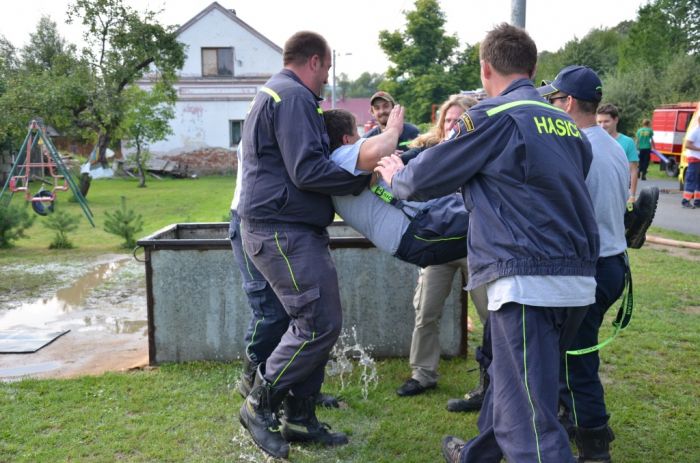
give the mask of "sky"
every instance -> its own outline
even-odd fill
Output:
[[[235,9],[238,17],[282,48],[286,39],[298,30],[313,30],[323,35],[336,52],[336,73],[345,73],[353,80],[364,72],[383,73],[390,64],[378,45],[379,30],[403,30],[406,22],[404,12],[414,9],[415,0],[275,0],[264,2],[260,0],[218,0],[223,7]],[[555,51],[574,38],[580,38],[593,28],[613,26],[624,20],[634,20],[639,7],[649,0],[529,0],[526,9],[526,28],[537,44],[539,51]],[[82,27],[78,24],[65,24],[66,12],[71,0],[1,0],[0,33],[17,47],[23,47],[42,15],[48,15],[58,24],[59,32],[70,42],[81,45]],[[439,0],[447,21],[445,28],[447,34],[457,34],[461,46],[478,42],[496,24],[510,21],[512,0]],[[182,25],[210,4],[212,0],[124,0],[138,11],[147,8],[162,11],[158,17],[160,23],[166,25]]]

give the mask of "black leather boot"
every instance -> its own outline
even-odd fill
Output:
[[[237,389],[243,398],[246,398],[250,393],[252,389],[255,380],[256,372],[258,368],[259,363],[253,362],[245,353],[243,364],[243,368]]]
[[[328,446],[343,445],[348,443],[348,437],[343,433],[334,433],[329,431],[330,427],[328,424],[319,422],[315,414],[316,400],[316,396],[302,397],[295,397],[289,394],[284,401],[284,414],[282,418],[281,434],[287,441],[294,442],[304,442],[319,443]]]
[[[575,437],[575,432],[576,428],[571,417],[571,413],[566,406],[561,403],[560,402],[557,416],[559,422],[565,430],[567,434],[570,441],[573,441]]]
[[[578,463],[611,463],[611,458],[609,450],[609,445],[614,439],[614,435],[611,428],[607,424],[602,426],[594,428],[586,428],[576,427],[575,441],[579,452],[578,459]]]
[[[484,399],[485,394],[490,382],[489,376],[485,368],[480,367],[479,385],[465,395],[464,399],[449,399],[447,403],[447,410],[453,412],[463,412],[478,411],[481,409]]]
[[[263,377],[261,364],[257,371],[252,389],[241,407],[239,417],[240,423],[247,429],[257,446],[268,454],[276,458],[287,458],[289,451],[289,445],[282,436],[279,430],[279,423],[275,414],[286,394],[286,391],[275,390]]]

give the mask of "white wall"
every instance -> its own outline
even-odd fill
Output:
[[[215,9],[182,32],[178,38],[179,41],[187,45],[187,57],[180,75],[184,78],[201,78],[201,48],[216,47],[234,47],[234,77],[242,77],[271,75],[279,71],[282,66],[282,58],[281,53],[239,24],[233,21],[218,10]]]
[[[186,59],[177,84],[178,100],[175,107],[175,118],[170,122],[174,134],[162,141],[152,144],[148,149],[157,156],[166,156],[189,152],[203,148],[230,148],[229,120],[243,120],[254,97],[266,80],[282,68],[282,53],[257,35],[219,10],[215,8],[181,32],[177,39],[186,45]],[[234,77],[202,77],[201,48],[234,47]],[[143,88],[149,88],[149,83],[141,82]]]
[[[209,147],[234,148],[229,145],[229,120],[242,120],[247,111],[249,105],[249,101],[189,101],[176,103],[175,117],[170,123],[174,134],[162,141],[152,144],[149,148],[152,153],[159,155],[169,155]]]

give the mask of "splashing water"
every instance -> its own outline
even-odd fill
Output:
[[[344,330],[331,352],[330,357],[326,369],[327,376],[339,376],[341,384],[341,391],[345,388],[346,382],[350,380],[350,375],[354,369],[352,360],[356,360],[359,367],[361,367],[360,380],[363,398],[367,400],[370,387],[375,390],[378,384],[378,377],[375,360],[369,355],[368,350],[371,350],[371,346],[364,347],[359,344],[357,340],[357,334],[355,326],[352,326],[350,332]]]

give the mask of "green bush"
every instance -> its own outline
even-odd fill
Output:
[[[73,244],[68,238],[67,233],[78,230],[78,221],[79,217],[66,213],[57,212],[49,215],[44,223],[45,227],[56,232],[53,241],[49,244],[49,249],[70,249],[75,248]]]
[[[13,246],[12,241],[26,237],[24,231],[32,226],[36,216],[30,215],[25,208],[10,205],[3,207],[0,206],[0,248],[6,249]]]
[[[122,245],[123,248],[131,248],[135,247],[136,243],[135,235],[143,229],[143,220],[141,215],[136,213],[131,209],[127,209],[126,204],[126,197],[121,196],[121,208],[116,210],[112,213],[106,212],[107,219],[104,225],[104,230],[109,233],[122,237],[125,241]]]

